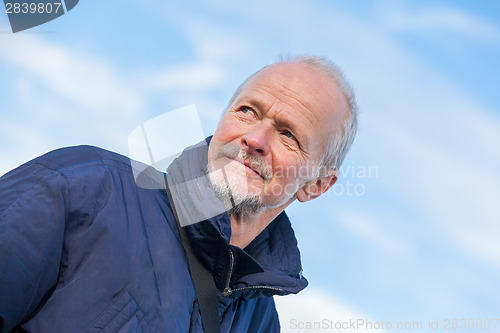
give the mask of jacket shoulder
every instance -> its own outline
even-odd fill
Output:
[[[75,146],[62,148],[51,151],[26,163],[29,164],[39,164],[43,165],[49,169],[55,170],[59,170],[92,162],[101,161],[113,161],[119,163],[119,164],[130,165],[130,159],[123,155],[93,146],[85,145]]]

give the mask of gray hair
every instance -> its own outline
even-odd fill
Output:
[[[289,56],[289,55],[284,57],[280,57],[280,61],[284,61],[301,63],[309,65],[321,71],[339,86],[347,102],[348,106],[347,114],[338,128],[332,128],[331,133],[318,163],[318,177],[327,175],[332,170],[339,170],[354,140],[357,131],[358,123],[358,110],[353,89],[340,68],[326,57],[306,55]],[[246,79],[237,89],[229,101],[229,105],[231,105],[242,89],[247,82],[258,73],[268,66],[265,66]]]

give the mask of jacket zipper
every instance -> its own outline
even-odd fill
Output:
[[[234,255],[231,249],[229,247],[229,267],[227,276],[226,280],[226,284],[224,289],[222,293],[223,296],[226,297],[230,296],[232,294],[232,290],[229,285],[231,277],[234,264]]]
[[[229,268],[225,287],[222,293],[223,297],[228,297],[234,293],[246,290],[257,289],[264,289],[273,290],[279,292],[283,292],[283,290],[279,288],[267,286],[251,286],[233,289],[231,289],[229,285],[233,269],[234,263],[234,255],[231,249],[229,249]]]

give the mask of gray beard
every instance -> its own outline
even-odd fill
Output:
[[[262,202],[262,197],[257,194],[247,193],[242,193],[234,182],[225,175],[224,171],[222,174],[224,178],[220,177],[221,173],[216,174],[209,164],[207,174],[211,185],[215,193],[221,202],[225,205],[227,212],[231,215],[242,216],[256,213],[262,210],[263,207]]]

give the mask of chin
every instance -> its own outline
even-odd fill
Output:
[[[212,187],[219,198],[225,205],[227,210],[230,211],[240,212],[249,210],[253,212],[258,211],[262,204],[262,199],[261,190],[253,188],[253,186],[249,185],[246,178],[238,172],[233,172],[228,170],[224,174],[220,169],[207,174]],[[243,208],[245,207],[249,207],[249,209]]]

